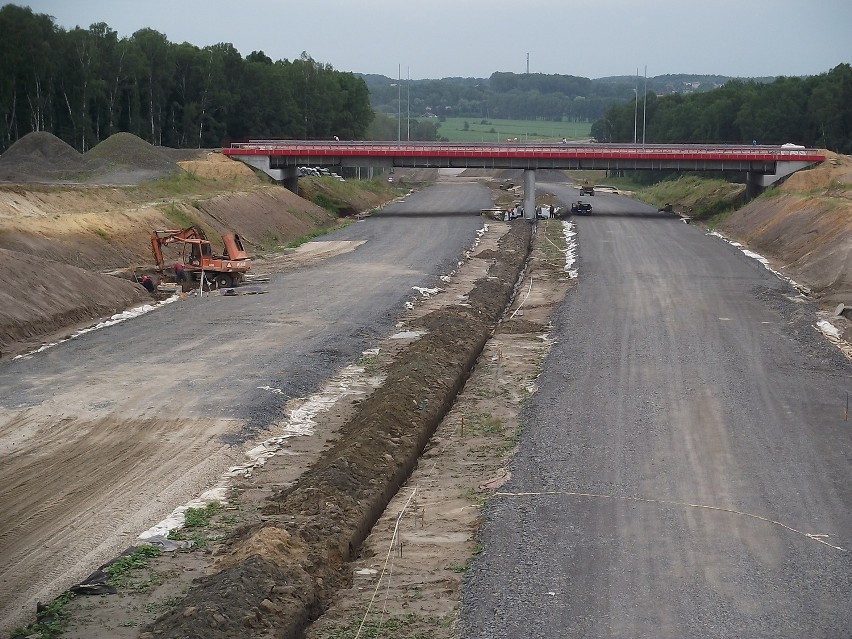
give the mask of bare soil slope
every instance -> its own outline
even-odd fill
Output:
[[[825,151],[827,160],[820,166],[793,174],[778,188],[756,199],[729,217],[719,228],[724,233],[739,240],[774,262],[775,266],[798,282],[810,288],[814,297],[826,308],[835,306],[841,302],[852,306],[852,158]]]
[[[0,353],[17,354],[38,346],[39,340],[51,341],[56,332],[145,300],[132,277],[153,269],[149,234],[155,229],[202,226],[215,245],[226,231],[240,234],[254,258],[322,229],[329,229],[340,222],[333,214],[287,190],[258,178],[249,167],[213,152],[192,152],[185,161],[173,161],[170,154],[128,134],[115,134],[84,155],[47,132],[26,135],[0,157],[0,180],[15,180],[0,187],[0,263],[4,268],[0,283],[0,300],[4,300],[0,324]],[[388,200],[387,193],[368,193],[355,206],[370,208]],[[177,249],[170,249],[165,256],[168,264],[179,256]]]
[[[80,268],[11,251],[0,249],[0,350],[5,354],[10,343],[34,346],[33,341],[44,335],[75,324],[118,312],[130,306],[150,300],[150,296],[142,286],[131,281],[90,272]]]

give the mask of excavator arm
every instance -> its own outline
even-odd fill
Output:
[[[162,247],[168,245],[179,243],[199,244],[199,254],[207,255],[212,253],[209,242],[203,230],[197,226],[192,226],[185,229],[159,230],[152,231],[151,238],[151,242],[152,252],[156,266],[156,271],[162,271],[164,267],[164,258],[162,252]]]

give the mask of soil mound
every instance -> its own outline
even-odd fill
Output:
[[[219,180],[226,180],[243,179],[258,183],[262,182],[249,166],[241,162],[215,152],[205,152],[203,156],[177,160],[177,164],[183,169],[201,178]],[[169,156],[174,157],[173,153],[168,153]]]
[[[182,169],[164,152],[133,134],[122,132],[117,133],[102,141],[84,155],[87,169],[93,172],[93,176],[87,181],[97,183],[102,183],[111,179],[117,182],[123,182],[127,179],[120,176],[128,176],[132,173],[138,174],[140,178],[156,179],[158,177],[165,177]]]
[[[826,161],[815,167],[807,170],[799,171],[790,176],[779,186],[779,190],[785,192],[799,192],[831,188],[840,185],[852,185],[852,157],[838,154],[825,150],[820,151],[826,156]]]
[[[10,343],[31,343],[33,347],[38,345],[39,337],[55,332],[60,327],[66,327],[123,310],[135,303],[150,301],[150,297],[141,286],[130,281],[90,272],[80,268],[5,249],[0,249],[0,349],[5,350]]]
[[[25,135],[0,156],[0,181],[19,183],[50,183],[59,182],[101,184],[137,184],[166,177],[182,170],[166,153],[131,133],[117,133],[104,140],[83,155],[53,134],[46,132],[36,132]]]
[[[48,132],[41,131],[30,133],[19,139],[0,156],[0,180],[15,182],[37,182],[61,179],[66,175],[81,171],[84,162],[82,154],[56,136]]]

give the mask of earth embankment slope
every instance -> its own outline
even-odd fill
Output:
[[[59,330],[145,300],[143,289],[128,281],[117,283],[103,272],[119,273],[126,279],[151,268],[150,234],[152,230],[200,225],[215,244],[224,232],[240,233],[253,258],[339,223],[335,215],[289,191],[261,180],[246,166],[215,153],[195,152],[189,160],[173,162],[170,154],[126,133],[112,136],[86,154],[80,154],[50,133],[26,135],[0,157],[0,198],[0,246],[2,263],[17,263],[16,269],[6,268],[0,282],[0,296],[14,301],[0,320],[0,349],[5,353],[24,352]],[[367,192],[357,204],[369,208],[386,202],[388,193]],[[176,248],[165,255],[168,263],[177,258]],[[87,278],[64,264],[91,272]]]
[[[6,354],[10,345],[31,345],[42,336],[96,317],[113,314],[135,304],[140,304],[150,300],[148,293],[139,285],[127,280],[100,275],[83,269],[17,252],[0,249],[0,336],[0,350]]]
[[[721,232],[746,244],[772,261],[777,268],[799,283],[808,287],[817,301],[826,308],[842,303],[852,306],[852,158],[825,151],[826,161],[817,167],[795,173],[783,183],[735,212],[718,227]]]

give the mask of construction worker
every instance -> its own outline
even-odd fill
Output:
[[[144,274],[141,279],[140,283],[149,293],[153,294],[155,289],[154,283],[148,275]]]

